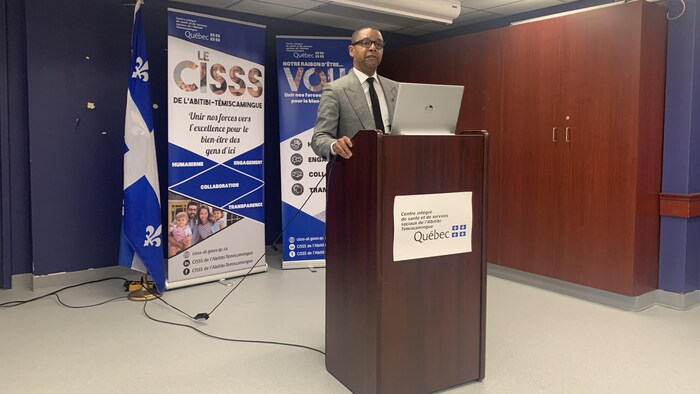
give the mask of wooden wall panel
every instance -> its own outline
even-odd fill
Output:
[[[665,93],[667,26],[666,9],[660,5],[641,1],[639,6],[641,14],[640,75],[639,139],[637,143],[638,155],[637,161],[638,171],[636,195],[637,217],[635,232],[635,251],[634,294],[640,294],[658,288],[660,229],[659,193],[661,188],[663,162],[662,158]]]
[[[456,43],[460,37],[456,37],[448,39],[417,45],[411,47],[411,67],[410,82],[421,83],[444,84],[454,84],[453,78],[454,66],[454,58],[456,50]]]
[[[399,49],[385,50],[381,65],[378,71],[380,75],[381,75],[399,82],[409,82],[411,73],[411,48],[401,48]]]
[[[474,34],[460,36],[391,51],[385,54],[382,64],[381,74],[401,82],[448,84],[465,85],[465,90],[457,126],[457,130],[486,130],[490,134],[489,158],[487,246],[487,262],[498,262],[498,253],[499,217],[498,213],[500,158],[502,116],[503,28]]]
[[[486,129],[490,134],[487,240],[487,261],[522,270],[626,295],[638,295],[657,288],[659,233],[659,203],[664,96],[666,24],[663,7],[646,2],[633,2],[580,13],[417,45],[399,50],[386,63],[383,73],[402,81],[465,85],[465,91],[457,129]],[[679,202],[669,198],[662,206],[679,215]],[[688,201],[680,210],[683,215],[691,208]]]

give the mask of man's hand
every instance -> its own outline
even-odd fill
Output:
[[[336,140],[337,141],[333,145],[333,149],[335,153],[348,160],[352,155],[351,149],[352,147],[352,143],[349,137],[344,136]]]

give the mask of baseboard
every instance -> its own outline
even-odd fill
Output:
[[[113,277],[124,277],[130,280],[140,280],[141,273],[122,266],[117,266],[98,268],[93,268],[80,271],[55,273],[46,275],[18,274],[12,276],[11,289],[21,288],[28,289],[33,291],[51,287],[61,287],[73,285],[79,283]],[[281,252],[279,250],[272,250],[268,245],[266,248],[266,260],[274,262],[281,260]],[[252,273],[262,272],[268,270],[268,265],[266,264],[255,268]],[[244,274],[225,274],[216,280],[243,275]],[[188,282],[188,285],[195,284]]]
[[[36,276],[29,274],[14,275],[12,278],[12,289],[25,288],[34,291],[52,287],[63,287],[85,282],[112,277],[123,277],[130,280],[140,280],[141,273],[122,266],[111,266],[113,267],[98,268],[72,272],[65,272]],[[246,274],[249,269],[246,269],[231,273],[231,272],[212,277],[208,277],[173,283],[166,283],[166,288],[171,289],[241,276]],[[250,274],[267,271],[268,266],[265,264],[257,267]]]
[[[97,280],[112,277],[123,277],[130,280],[140,280],[141,273],[122,266],[115,266],[111,267],[99,268],[73,272],[65,272],[36,276],[29,274],[14,275],[12,278],[12,289],[23,288],[34,291],[52,287],[61,287],[70,286],[79,283]],[[207,277],[173,283],[166,283],[166,288],[170,289],[231,278],[244,275],[250,270],[248,269],[221,274],[213,277]],[[267,271],[269,265],[265,264],[257,267],[250,274]]]
[[[7,290],[20,288],[25,289],[32,289],[32,280],[33,278],[31,274],[27,273],[25,274],[20,274],[12,275],[10,288],[6,289],[0,289],[1,290]]]
[[[656,290],[657,300],[656,305],[663,306],[679,310],[688,310],[700,305],[700,290],[697,290],[690,293],[682,294],[664,291],[662,290]]]
[[[488,264],[488,274],[497,277],[522,283],[582,299],[630,311],[641,311],[652,306],[657,305],[679,310],[688,310],[700,305],[700,291],[683,294],[674,293],[661,290],[655,290],[639,296],[631,297],[605,291],[556,279],[513,269],[494,264]]]
[[[140,276],[139,272],[120,266],[111,266],[113,267],[95,268],[81,271],[56,273],[47,275],[37,275],[25,274],[30,278],[30,282],[28,286],[31,290],[37,290],[52,287],[56,287],[67,286],[79,283],[113,277],[123,277],[133,280],[137,280]],[[13,276],[13,287],[18,284]],[[25,278],[17,278],[24,283]],[[17,275],[21,277],[26,275]]]

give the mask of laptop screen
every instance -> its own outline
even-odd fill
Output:
[[[416,83],[399,83],[397,98],[391,130],[391,135],[421,135],[454,134],[459,114],[464,87],[455,85],[420,84]]]

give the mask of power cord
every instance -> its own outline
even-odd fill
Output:
[[[680,12],[677,16],[673,17],[670,16],[670,12],[667,12],[667,20],[672,21],[679,19],[685,12],[686,8],[686,5],[684,0],[680,0],[682,6],[682,10]]]
[[[143,307],[143,312],[149,319],[159,323],[187,328],[191,329],[207,337],[214,339],[231,342],[247,343],[262,344],[283,346],[300,348],[317,352],[323,355],[326,353],[318,349],[303,345],[291,343],[272,341],[241,339],[222,337],[207,333],[193,326],[186,324],[172,322],[155,318],[147,313],[146,306],[149,301],[145,301]]]
[[[116,297],[94,304],[77,306],[69,305],[63,302],[58,294],[59,293],[68,289],[74,288],[90,284],[113,280],[123,280],[125,286],[130,282],[128,279],[121,277],[110,277],[97,280],[89,281],[65,287],[47,294],[27,300],[23,300],[11,301],[0,304],[0,307],[9,308],[20,306],[29,303],[51,296],[55,296],[60,304],[69,308],[78,309],[94,307],[102,305],[115,300],[127,298],[127,296]]]

